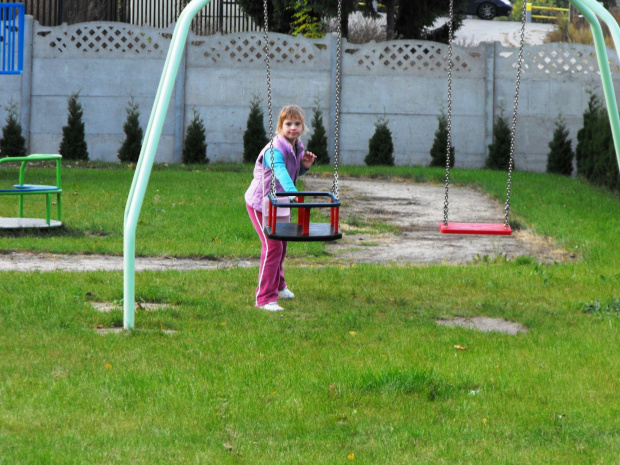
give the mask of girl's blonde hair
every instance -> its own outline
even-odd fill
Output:
[[[300,106],[294,104],[283,107],[279,115],[276,132],[277,134],[281,134],[283,128],[283,124],[285,120],[292,120],[297,119],[302,122],[302,133],[306,133],[308,129],[305,123],[305,117],[304,112]]]

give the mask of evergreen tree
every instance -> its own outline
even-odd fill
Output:
[[[136,163],[139,159],[144,134],[139,121],[140,113],[138,109],[139,107],[132,96],[127,108],[126,107],[127,118],[123,126],[126,137],[117,155],[121,162],[127,162]]]
[[[79,91],[71,95],[68,101],[68,114],[67,125],[62,128],[63,136],[59,149],[59,153],[66,159],[75,160],[88,160],[89,156],[85,139],[85,128],[83,120],[83,110],[82,106],[79,102]]]
[[[317,158],[315,163],[320,164],[330,164],[330,159],[328,151],[326,131],[323,122],[323,114],[318,101],[317,101],[313,111],[312,125],[314,132],[307,145],[309,151],[314,153]]]
[[[591,93],[587,108],[583,114],[583,127],[578,131],[577,136],[576,156],[577,174],[586,178],[590,179],[593,170],[594,150],[593,146],[595,137],[598,130],[599,121],[601,112],[604,111],[601,101],[594,93]]]
[[[448,125],[447,117],[443,111],[438,117],[438,128],[435,133],[433,144],[430,151],[431,159],[430,166],[446,167],[447,141],[447,123]],[[454,155],[455,151],[454,146],[450,146],[450,167],[453,167],[455,160]]]
[[[601,106],[598,112],[598,122],[597,120],[595,135],[592,146],[592,153],[590,158],[591,170],[588,180],[594,184],[606,187],[613,190],[620,190],[620,178],[612,132],[607,110]]]
[[[394,149],[391,132],[387,126],[388,121],[384,118],[379,118],[375,124],[375,132],[369,141],[369,151],[364,160],[367,166],[373,166],[379,165],[383,166],[394,166],[394,160],[393,153]]]
[[[205,164],[209,162],[207,155],[207,146],[204,122],[202,119],[198,110],[194,107],[193,112],[193,118],[188,126],[182,154],[182,159],[183,163],[190,164],[196,163]]]
[[[6,121],[7,124],[2,128],[2,138],[0,138],[0,156],[5,157],[18,157],[25,156],[27,151],[25,139],[22,134],[22,127],[18,119],[17,104],[12,101],[5,109],[8,113]]]
[[[500,114],[493,127],[493,143],[489,145],[489,154],[485,164],[486,168],[496,170],[507,170],[509,165],[510,155],[510,147],[511,131],[508,125],[507,118]]]
[[[583,115],[583,127],[578,131],[577,136],[578,141],[576,149],[577,174],[585,178],[591,183],[607,187],[611,189],[620,189],[620,178],[611,128],[607,111],[599,97],[592,93],[586,110]]]
[[[560,174],[570,176],[573,170],[573,163],[574,153],[572,149],[572,142],[569,137],[569,132],[561,115],[555,124],[555,128],[552,141],[548,145],[550,149],[548,155],[546,171],[550,173]]]
[[[244,148],[243,159],[244,163],[254,163],[262,150],[269,141],[264,125],[264,113],[260,106],[261,100],[256,94],[250,102],[250,111],[247,122],[247,127],[243,137]]]

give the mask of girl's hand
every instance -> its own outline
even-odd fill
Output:
[[[301,162],[302,166],[306,169],[310,169],[310,168],[316,159],[317,158],[312,152],[306,151],[303,156]]]

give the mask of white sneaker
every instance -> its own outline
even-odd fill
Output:
[[[280,291],[279,292],[279,298],[287,300],[291,300],[295,298],[295,295],[287,287]]]
[[[281,311],[285,309],[280,306],[279,306],[277,302],[271,302],[259,307],[261,309],[272,312]]]

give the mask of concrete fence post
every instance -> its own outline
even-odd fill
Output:
[[[176,163],[182,163],[182,153],[184,140],[186,93],[187,55],[189,46],[191,46],[191,42],[188,41],[183,51],[175,86],[174,95],[174,109],[175,119],[173,150],[173,161]]]
[[[488,152],[488,147],[493,141],[493,127],[495,118],[495,109],[496,69],[496,62],[495,57],[497,48],[499,43],[495,41],[492,43],[485,43],[484,45],[486,53],[486,69],[485,78],[486,82],[485,103],[485,141],[484,154],[486,159]]]

